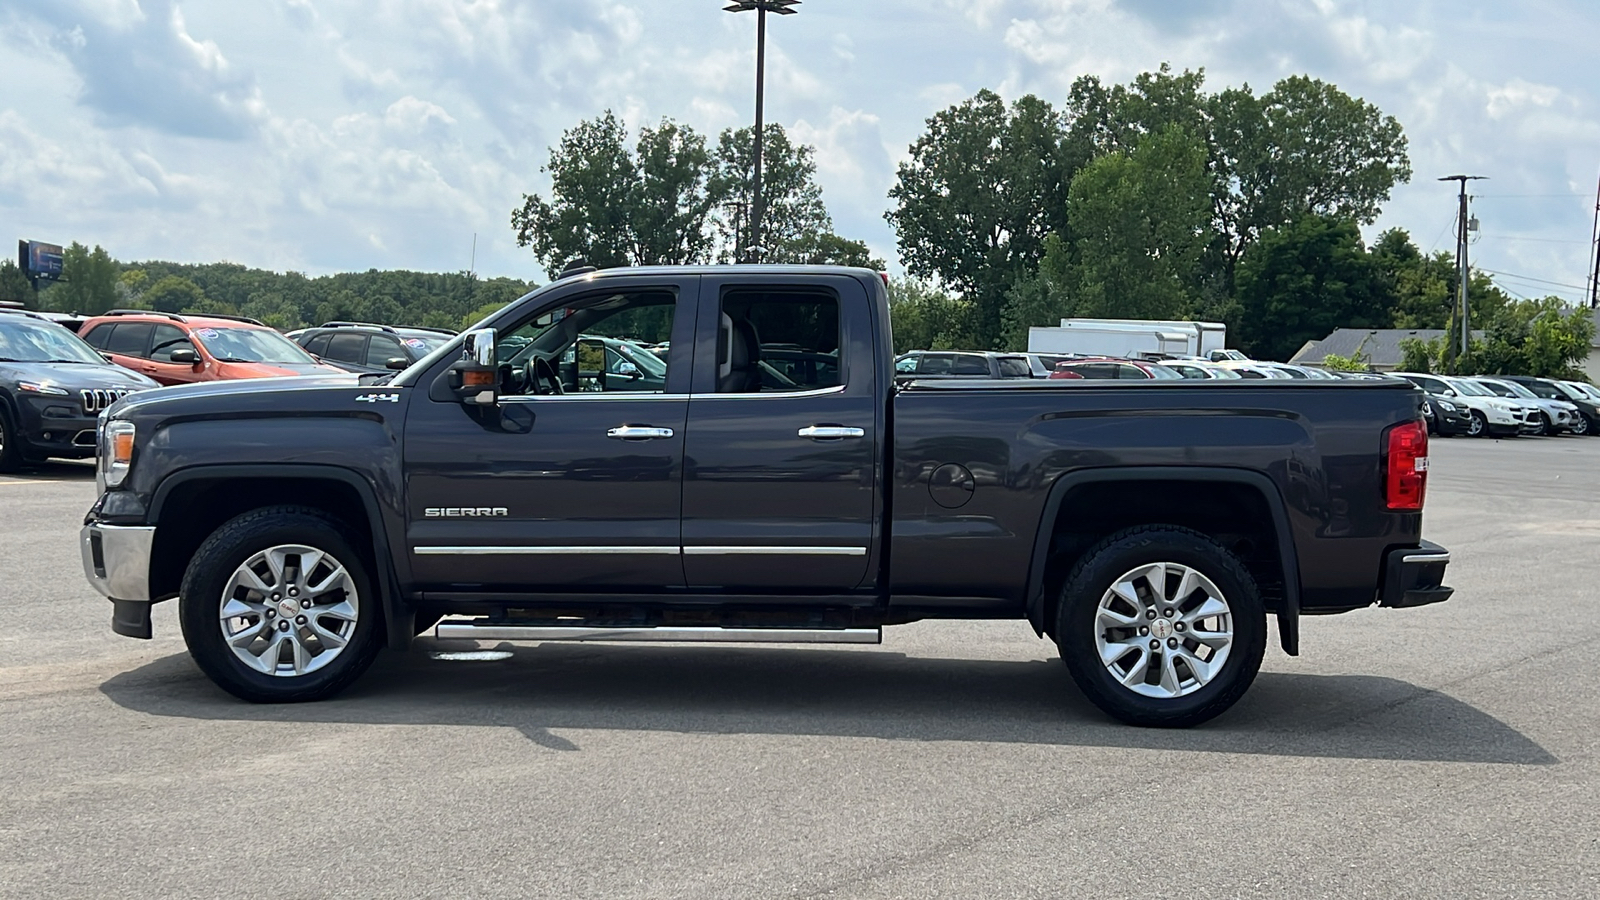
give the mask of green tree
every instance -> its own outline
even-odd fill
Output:
[[[1440,356],[1442,344],[1437,338],[1427,342],[1417,338],[1405,338],[1398,343],[1403,357],[1400,364],[1400,371],[1423,373],[1432,373],[1436,361]]]
[[[0,261],[0,300],[18,302],[29,308],[36,308],[38,301],[37,295],[30,281],[17,264],[8,259]]]
[[[1221,262],[1225,275],[1230,275],[1249,247],[1266,229],[1279,228],[1314,215],[1371,224],[1396,185],[1409,181],[1411,173],[1406,140],[1400,123],[1373,105],[1340,91],[1336,86],[1302,75],[1280,80],[1270,92],[1256,99],[1248,86],[1226,90],[1211,98],[1207,110],[1212,123],[1213,170],[1217,185],[1215,216]]]
[[[851,266],[884,271],[887,267],[882,259],[874,257],[865,243],[840,237],[830,231],[805,234],[787,241],[775,248],[766,257],[767,261],[778,263]]]
[[[1587,310],[1574,311],[1555,296],[1539,300],[1516,301],[1508,304],[1488,323],[1481,340],[1474,342],[1470,356],[1471,369],[1480,374],[1513,374],[1565,379],[1582,377],[1577,364],[1588,357],[1595,331],[1594,319]]]
[[[44,292],[43,299],[51,310],[89,315],[99,315],[114,307],[117,297],[116,285],[119,273],[116,263],[103,248],[97,245],[91,250],[82,244],[74,242],[64,251],[62,280]]]
[[[489,302],[465,314],[460,321],[447,327],[453,327],[459,331],[466,331],[504,307],[504,304],[496,302]]]
[[[1363,246],[1355,222],[1310,214],[1291,225],[1266,231],[1241,261],[1238,273],[1238,295],[1242,314],[1236,330],[1244,348],[1255,358],[1285,360],[1310,340],[1321,339],[1337,328],[1385,328],[1392,317],[1393,301],[1374,262]]]
[[[658,127],[641,129],[635,148],[629,149],[625,127],[609,110],[596,120],[582,122],[565,132],[543,170],[552,177],[551,201],[530,193],[511,215],[519,246],[530,246],[553,276],[578,256],[596,266],[679,264],[709,261],[713,247],[708,220],[717,202],[708,185],[710,157],[703,137],[665,118]]]
[[[205,295],[198,285],[186,278],[174,275],[168,275],[156,281],[143,291],[140,298],[148,308],[159,311],[170,312],[198,311],[201,304],[205,299]]]
[[[972,339],[966,331],[971,319],[969,303],[927,282],[912,277],[891,278],[888,291],[895,352],[900,353],[914,349],[951,349],[973,346]]]
[[[971,337],[977,347],[994,347],[1001,343],[1005,298],[1017,280],[1031,276],[1043,257],[1047,236],[1064,231],[1072,158],[1065,147],[1063,118],[1049,103],[1029,94],[1008,107],[998,95],[985,89],[972,98],[940,112],[927,120],[927,131],[910,146],[910,159],[898,166],[897,181],[888,194],[895,205],[885,216],[896,232],[901,258],[911,276],[937,279],[962,294],[972,306]]]
[[[816,170],[813,147],[793,144],[780,124],[768,124],[763,128],[762,241],[765,260],[777,261],[786,245],[831,232],[831,220],[822,200],[820,186],[815,179]],[[727,129],[721,133],[713,161],[715,169],[710,186],[718,201],[719,215],[716,225],[722,245],[721,257],[726,263],[749,260],[750,214],[753,195],[753,128]]]

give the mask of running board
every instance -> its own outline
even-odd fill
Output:
[[[828,643],[881,644],[881,628],[798,629],[784,628],[562,626],[497,624],[473,624],[472,620],[457,620],[440,621],[435,629],[435,637],[443,639],[518,641],[694,642],[701,643]]]

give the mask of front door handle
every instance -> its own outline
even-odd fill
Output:
[[[865,436],[864,429],[857,427],[826,425],[813,425],[799,429],[798,436],[817,440],[834,440],[848,438],[861,438]]]
[[[626,440],[643,440],[673,438],[675,432],[671,428],[650,426],[625,425],[612,428],[607,431],[607,438]]]

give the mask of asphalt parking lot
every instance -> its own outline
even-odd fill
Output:
[[[711,897],[1585,897],[1600,894],[1600,590],[1600,438],[1434,441],[1426,533],[1453,550],[1450,603],[1411,611],[1374,610],[1304,621],[1300,659],[1271,649],[1255,687],[1232,712],[1189,732],[1138,730],[1110,722],[1078,694],[1052,648],[1021,623],[924,623],[887,630],[883,647],[843,649],[566,645],[522,646],[502,661],[439,660],[440,643],[424,640],[408,655],[386,654],[357,687],[331,703],[283,707],[246,706],[211,686],[186,657],[171,603],[158,607],[154,642],[112,636],[109,605],[83,582],[74,538],[94,490],[88,468],[64,464],[0,481],[6,547],[0,557],[0,896]]]

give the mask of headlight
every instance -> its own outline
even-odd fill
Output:
[[[70,396],[70,391],[52,385],[28,382],[19,382],[18,387],[22,392],[48,396]]]
[[[1435,401],[1441,409],[1450,412],[1455,412],[1457,408],[1455,405],[1447,401],[1439,400],[1440,401]]]
[[[130,421],[114,420],[106,423],[103,431],[99,449],[101,470],[105,485],[109,488],[117,487],[124,481],[130,468],[134,449],[135,425]]]

